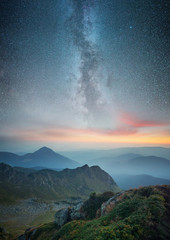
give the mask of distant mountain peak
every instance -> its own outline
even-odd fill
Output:
[[[32,153],[28,153],[22,156],[20,156],[10,153],[6,153],[0,152],[0,162],[3,162],[11,165],[11,166],[30,167],[28,168],[40,166],[44,168],[52,168],[59,169],[70,168],[74,168],[80,166],[80,164],[64,156],[57,153],[51,149],[45,146]]]
[[[86,164],[84,165],[80,168],[85,169],[90,167]]]
[[[52,155],[56,155],[56,152],[55,152],[51,149],[47,147],[46,148],[45,146],[41,148],[34,152],[33,154],[38,155],[50,155],[48,156]]]
[[[55,152],[53,150],[45,146],[36,151],[37,152]]]

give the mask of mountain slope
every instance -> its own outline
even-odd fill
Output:
[[[157,178],[150,175],[142,174],[140,175],[114,175],[114,178],[117,183],[120,187],[121,189],[125,189],[136,188],[143,186],[158,185],[167,184],[165,185],[170,185],[170,180],[161,178]]]
[[[25,236],[34,240],[54,239],[57,240],[103,240],[151,240],[168,240],[170,235],[170,230],[169,226],[170,222],[170,186],[156,186],[154,187],[147,187],[126,191],[113,197],[103,204],[97,212],[101,212],[97,219],[90,220],[74,220],[60,228],[59,229],[55,223],[46,224],[38,228],[26,232]]]
[[[129,170],[138,173],[136,174],[141,174],[143,173],[155,176],[159,176],[162,177],[164,176],[168,178],[170,177],[170,160],[163,158],[152,156],[147,156],[143,157],[140,157],[129,160],[124,166],[132,170]]]
[[[155,177],[164,178],[170,179],[170,160],[167,159],[154,156],[141,156],[133,157],[136,155],[130,154],[128,155],[124,155],[110,159],[111,158],[105,159],[103,158],[98,161],[98,165],[104,169],[106,171],[113,176],[118,174],[126,174],[135,175],[144,174],[151,175]]]
[[[126,154],[125,154],[114,157],[102,157],[94,159],[87,161],[87,162],[90,166],[95,165],[99,165],[102,167],[108,166],[106,167],[112,166],[115,162],[116,164],[123,161],[127,161],[138,157],[142,157],[142,155],[130,153]]]
[[[66,169],[60,172],[55,171],[46,169],[30,173],[27,173],[23,171],[21,172],[10,166],[2,163],[0,165],[0,189],[1,193],[0,197],[0,201],[4,202],[8,199],[13,200],[30,198],[34,197],[43,199],[54,200],[64,199],[70,197],[81,197],[85,198],[92,192],[102,192],[106,190],[115,192],[120,191],[118,187],[110,175],[109,175],[97,166],[89,167],[87,165],[73,169]]]
[[[112,158],[115,157],[126,154],[137,154],[145,156],[152,155],[159,157],[165,158],[170,160],[170,148],[158,147],[129,147],[127,148],[117,148],[104,150],[98,149],[100,150],[89,150],[79,151],[65,152],[61,152],[63,155],[82,163],[87,163],[87,161],[103,157],[103,158],[112,157]]]
[[[20,161],[20,156],[19,156],[16,154],[8,152],[0,152],[0,162],[1,162],[14,166],[15,164],[19,165],[18,164]]]
[[[80,164],[68,158],[61,155],[46,147],[44,147],[38,150],[33,153],[29,153],[22,156],[19,156],[15,154],[4,152],[0,152],[0,162],[3,162],[12,166],[25,167],[30,168],[39,166],[47,168],[55,168],[59,169],[70,168],[74,168],[80,166]]]

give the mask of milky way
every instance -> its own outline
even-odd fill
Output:
[[[14,1],[1,0],[0,5],[1,12],[0,19],[0,133],[1,149],[16,149],[23,142],[22,147],[29,148],[28,146],[39,146],[46,144],[67,148],[66,141],[70,146],[75,142],[74,148],[80,148],[78,142],[88,142],[85,137],[88,131],[89,137],[99,134],[103,142],[112,141],[102,138],[111,135],[116,143],[116,136],[121,145],[128,134],[132,134],[136,139],[147,134],[148,138],[154,139],[162,138],[166,139],[169,135],[170,115],[170,92],[168,44],[169,39],[168,14],[168,2],[164,0],[137,1],[133,0],[126,1],[110,0],[41,0],[37,2],[32,0]],[[152,145],[152,141],[144,139],[142,145]],[[169,140],[165,140],[159,143],[164,146],[170,144]],[[136,140],[132,139],[132,146]],[[73,132],[77,132],[76,138]]]

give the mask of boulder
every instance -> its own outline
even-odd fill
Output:
[[[1,227],[0,228],[0,233],[6,233],[6,229]]]
[[[70,216],[70,220],[74,220],[83,219],[85,218],[85,213],[81,210],[83,209],[81,209],[84,203],[85,202],[81,202],[75,206],[72,208],[71,207]]]
[[[82,207],[84,203],[82,202],[79,203],[73,207],[71,209],[70,207],[61,209],[60,210],[56,212],[55,217],[55,223],[60,227],[66,223],[73,220],[84,219],[85,217],[84,213],[81,210]]]
[[[71,219],[69,219],[70,213],[70,208],[63,208],[56,212],[55,217],[55,223],[60,227],[66,223]]]

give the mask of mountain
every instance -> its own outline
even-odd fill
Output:
[[[100,193],[106,190],[115,192],[119,191],[119,188],[114,181],[110,175],[109,175],[98,166],[89,167],[88,165],[74,169],[66,169],[62,171],[58,172],[53,170],[43,169],[45,170],[35,171],[31,173],[25,171],[21,171],[3,163],[0,163],[0,193],[1,191],[0,200],[1,202],[10,201],[29,198],[38,198],[50,200],[59,200],[64,199],[70,197],[81,197],[85,198],[92,192],[96,192]]]
[[[59,169],[70,168],[74,168],[80,166],[80,164],[79,163],[61,155],[46,147],[44,147],[38,150],[33,153],[29,153],[22,156],[17,155],[12,153],[4,152],[0,152],[0,162],[3,162],[12,166],[24,167],[29,168],[33,168],[39,166],[43,167],[44,168],[54,168]]]
[[[154,156],[147,156],[143,157],[139,157],[132,159],[131,159],[124,164],[124,167],[127,168],[127,171],[136,173],[137,174],[143,174],[143,173],[155,176],[164,177],[170,178],[170,160],[167,159]]]
[[[155,177],[164,178],[170,179],[170,160],[164,158],[153,156],[143,156],[136,154],[131,154],[126,154],[115,157],[101,158],[96,159],[92,161],[89,161],[93,164],[96,164],[113,176],[122,174],[124,175],[128,174],[133,175],[139,175],[144,174],[151,175]]]
[[[18,164],[20,161],[20,157],[16,154],[8,152],[0,152],[0,162],[5,162],[3,163],[9,164],[13,166],[16,164]]]
[[[170,185],[170,180],[161,178],[157,178],[149,175],[143,174],[139,175],[114,175],[114,178],[117,183],[120,187],[121,189],[125,189],[136,188],[143,186],[158,185],[164,185],[162,184]]]
[[[72,221],[72,219],[66,219],[66,224],[57,226],[58,220],[57,218],[55,222],[42,225],[40,227],[27,230],[21,237],[26,237],[24,239],[40,240],[43,239],[70,240],[89,240],[93,239],[108,240],[110,239],[115,240],[128,240],[132,239],[139,240],[165,240],[169,239],[170,233],[170,191],[170,186],[163,186],[145,187],[137,189],[132,189],[128,191],[120,193],[110,198],[100,206],[95,214],[93,214],[93,219],[89,216]],[[67,210],[61,210],[55,214],[61,219],[67,218]],[[93,205],[88,205],[89,213],[93,210]],[[79,207],[73,207],[70,211],[74,212]]]
[[[102,157],[94,159],[92,159],[86,162],[91,166],[94,165],[100,165],[101,167],[105,167],[105,166],[109,167],[109,166],[114,164],[112,163],[116,163],[129,160],[139,157],[142,157],[142,155],[130,153],[126,154],[125,154],[114,157]]]
[[[145,156],[152,155],[159,157],[165,158],[170,160],[170,148],[158,147],[129,147],[127,148],[122,148],[106,149],[100,150],[102,149],[96,150],[88,150],[65,152],[59,152],[62,154],[81,163],[87,163],[87,161],[92,160],[103,157],[104,158],[111,157],[115,157],[126,154],[137,154]]]

